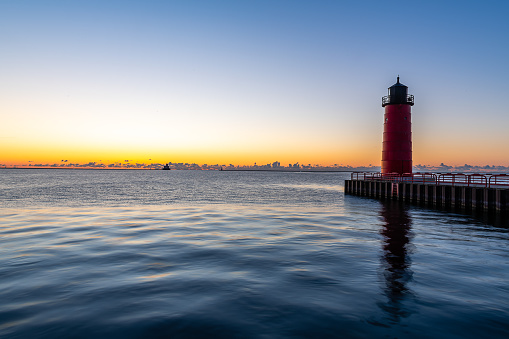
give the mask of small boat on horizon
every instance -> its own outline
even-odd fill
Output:
[[[165,164],[163,168],[161,169],[164,170],[171,170],[171,167],[170,169],[169,164]]]

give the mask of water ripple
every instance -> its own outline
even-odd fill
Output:
[[[21,184],[32,193],[20,197],[17,187],[6,190],[15,193],[0,211],[0,337],[182,337],[258,338],[313,337],[508,337],[509,308],[507,230],[490,226],[466,216],[353,197],[344,197],[336,188],[341,175],[309,175],[238,174],[228,177],[211,174],[210,186],[202,180],[205,173],[174,183],[168,195],[179,194],[180,202],[163,197],[155,203],[157,195],[120,198],[115,191],[99,190],[100,199],[92,197],[93,182],[132,182],[123,193],[164,184],[170,177],[151,172],[151,180],[132,179],[136,173],[120,173],[121,178],[103,178],[89,170],[73,191],[67,193],[66,173],[49,174],[49,183]],[[38,188],[48,199],[30,196]],[[55,191],[65,195],[66,199],[50,197]],[[213,193],[225,184],[227,193]],[[189,189],[205,194],[187,192],[187,183],[193,183]]]

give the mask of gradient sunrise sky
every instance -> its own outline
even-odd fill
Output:
[[[485,165],[509,165],[509,4],[505,1],[234,1],[47,1],[1,0],[0,8],[0,164],[21,165],[30,161],[44,163],[101,161],[105,163],[128,160],[147,163],[158,162],[232,163],[238,165],[268,162],[359,165],[380,165],[383,127],[381,100],[398,75],[416,99],[412,110],[414,164]]]

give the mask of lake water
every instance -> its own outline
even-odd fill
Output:
[[[505,220],[494,222],[484,218],[344,195],[343,185],[348,173],[74,170],[19,170],[0,170],[0,338],[66,337],[81,338],[135,338],[158,337],[185,338],[503,338],[509,337],[509,230]]]

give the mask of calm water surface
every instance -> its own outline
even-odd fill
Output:
[[[0,170],[0,338],[66,337],[134,338],[157,337],[186,338],[324,338],[328,337],[363,338],[371,337],[394,338],[504,338],[509,337],[509,235],[505,220],[495,222],[470,216],[343,195],[343,183],[348,174],[334,173],[54,170]]]

